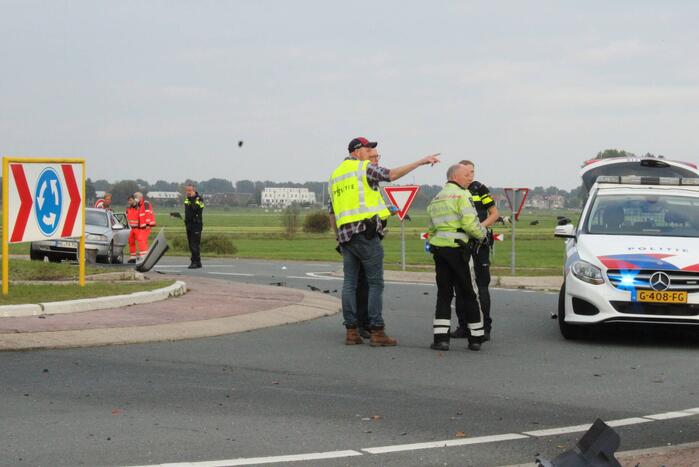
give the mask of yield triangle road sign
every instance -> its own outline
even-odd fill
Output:
[[[405,185],[403,186],[388,186],[383,188],[390,201],[397,209],[396,213],[400,219],[402,221],[406,215],[420,187],[416,185]]]
[[[504,188],[504,193],[506,197],[508,203],[513,212],[515,212],[515,220],[517,220],[520,214],[528,194],[529,188]]]

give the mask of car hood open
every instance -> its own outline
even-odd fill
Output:
[[[620,158],[597,159],[588,161],[579,172],[584,186],[588,193],[598,177],[606,175],[611,176],[625,176],[629,175],[659,177],[699,177],[699,170],[694,166],[687,163],[652,157],[618,157]]]

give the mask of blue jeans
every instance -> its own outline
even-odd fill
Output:
[[[384,287],[383,268],[384,251],[378,235],[371,239],[367,239],[364,234],[360,233],[353,236],[349,242],[341,244],[341,249],[343,257],[344,281],[342,291],[342,302],[344,325],[348,327],[357,327],[357,305],[356,294],[359,277],[360,265],[364,268],[368,285],[368,311],[369,325],[373,328],[380,328],[384,326],[382,314],[382,296]]]

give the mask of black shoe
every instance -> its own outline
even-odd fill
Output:
[[[359,326],[358,330],[360,337],[364,338],[365,339],[370,339],[371,335],[370,330],[364,327]]]
[[[475,351],[479,351],[481,348],[481,343],[477,341],[469,341],[468,348],[470,350]]]
[[[193,263],[187,268],[190,269],[197,269],[202,268],[202,265],[199,263]]]
[[[461,326],[460,326],[455,330],[453,331],[449,334],[451,338],[468,338],[470,334],[470,333],[468,329]]]
[[[449,343],[447,342],[441,341],[443,342],[435,343],[431,344],[430,347],[431,349],[441,351],[448,351],[449,349]]]

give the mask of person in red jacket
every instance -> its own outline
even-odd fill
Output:
[[[98,200],[95,204],[95,208],[99,208],[107,210],[111,210],[112,196],[110,193],[105,193],[104,198]]]
[[[130,253],[128,263],[135,263],[137,259],[137,251],[136,247],[139,223],[139,213],[133,196],[129,196],[127,200],[126,215],[127,220],[130,230],[128,241]]]
[[[142,260],[148,255],[148,239],[152,229],[156,224],[155,218],[151,203],[145,200],[141,192],[136,192],[134,195],[134,199],[135,207],[138,212],[138,226],[136,229],[136,239],[139,255],[139,259]]]

